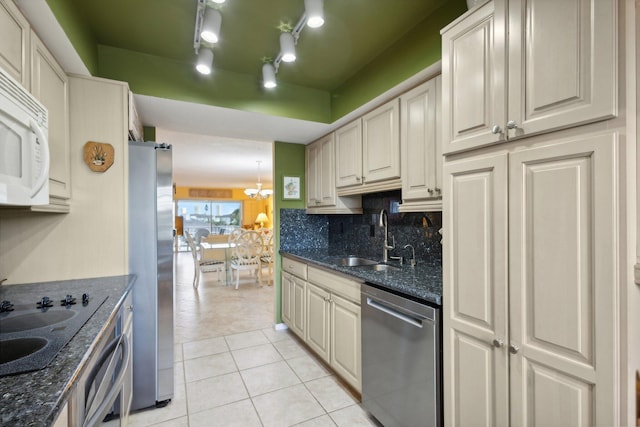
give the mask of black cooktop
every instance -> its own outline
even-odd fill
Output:
[[[47,366],[56,355],[69,341],[104,302],[108,298],[94,299],[85,294],[80,298],[76,298],[70,295],[55,295],[50,298],[46,296],[37,301],[15,304],[9,301],[0,301],[0,377],[43,369]]]

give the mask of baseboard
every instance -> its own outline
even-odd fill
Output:
[[[273,325],[275,331],[276,330],[284,330],[288,329],[288,326],[286,324],[282,323],[278,323]]]

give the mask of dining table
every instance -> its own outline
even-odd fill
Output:
[[[233,247],[235,247],[235,243],[231,242],[224,242],[210,243],[206,241],[201,241],[199,245],[200,255],[201,259],[222,259],[221,252],[224,252],[225,269],[225,284],[228,286],[231,280],[230,276],[231,270],[229,267]]]

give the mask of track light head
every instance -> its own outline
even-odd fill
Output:
[[[205,12],[204,21],[203,20],[202,30],[200,35],[203,40],[210,43],[217,43],[219,39],[220,30],[221,26],[221,16],[220,12],[215,9],[207,8]]]
[[[200,48],[198,55],[198,59],[197,61],[196,70],[202,74],[209,75],[211,72],[213,61],[213,50],[206,48]]]
[[[307,18],[306,25],[312,28],[316,28],[322,26],[324,23],[323,0],[304,0],[305,7],[305,11]]]
[[[263,80],[263,86],[268,89],[273,88],[277,86],[275,71],[273,64],[269,63],[265,63],[262,68]]]
[[[295,43],[294,36],[289,32],[283,32],[280,36],[280,52],[282,61],[287,62],[294,62],[296,59]]]

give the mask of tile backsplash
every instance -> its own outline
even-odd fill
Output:
[[[394,235],[396,249],[389,251],[389,255],[406,257],[407,261],[411,256],[411,249],[403,247],[410,243],[415,249],[417,260],[442,260],[441,235],[437,232],[441,227],[442,219],[441,212],[409,213],[397,213],[397,205],[401,199],[400,191],[387,192],[363,195],[363,215],[307,215],[304,209],[281,209],[280,216],[281,249],[327,248],[330,253],[356,255],[381,260],[383,252],[384,229],[378,225],[381,211],[384,207],[388,214],[389,243]]]

